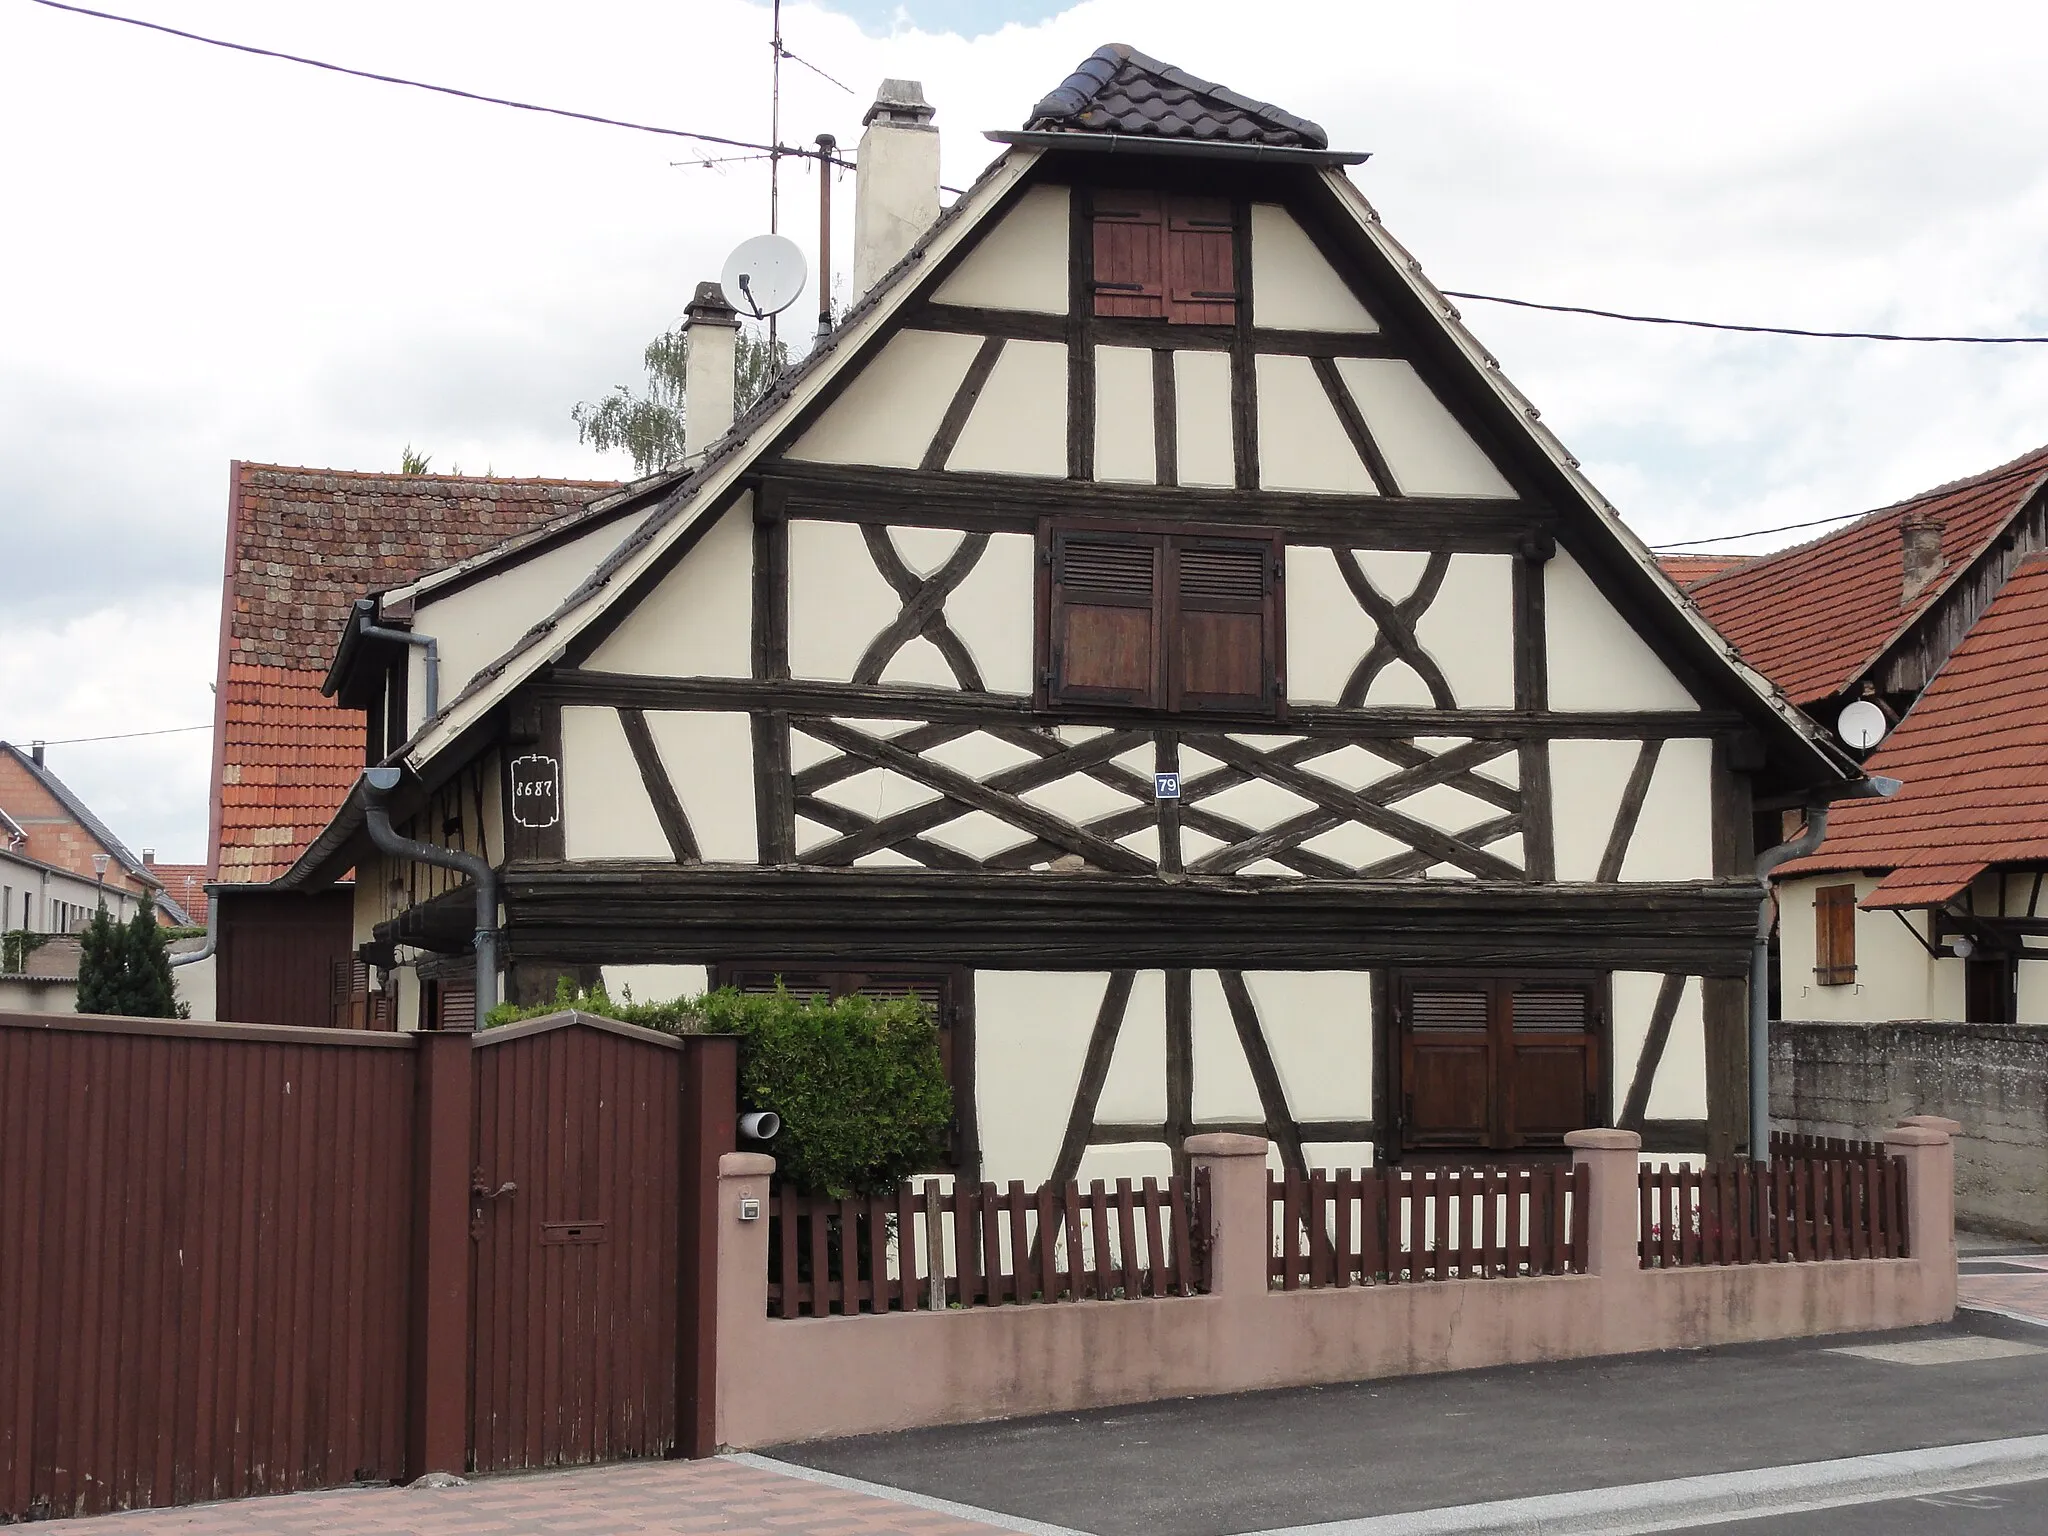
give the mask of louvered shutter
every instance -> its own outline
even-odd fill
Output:
[[[435,1027],[442,1030],[473,1030],[476,1024],[476,1007],[475,984],[473,978],[450,978],[439,981],[436,986]]]
[[[1175,197],[1169,200],[1165,250],[1166,317],[1174,323],[1230,325],[1236,322],[1236,283],[1234,269],[1234,224],[1229,201],[1218,198]]]
[[[1097,191],[1093,197],[1092,223],[1094,314],[1109,317],[1160,318],[1166,313],[1164,270],[1164,221],[1161,197],[1157,193]]]
[[[1593,995],[1587,986],[1518,985],[1510,1001],[1509,1066],[1501,1118],[1507,1146],[1562,1146],[1565,1132],[1593,1125],[1596,1113],[1597,1020]]]
[[[1417,982],[1403,987],[1401,1044],[1403,1093],[1401,1143],[1405,1148],[1484,1148],[1489,1144],[1493,1073],[1490,989],[1485,983]]]
[[[1819,985],[1841,985],[1854,983],[1856,973],[1855,922],[1857,892],[1853,883],[1817,888],[1815,895],[1816,943],[1815,977]]]
[[[1052,592],[1047,692],[1050,703],[1106,703],[1158,708],[1160,701],[1164,540],[1156,536],[1059,530],[1052,538]]]
[[[1171,541],[1173,606],[1170,624],[1168,709],[1192,711],[1270,712],[1278,702],[1277,652],[1278,622],[1276,590],[1281,554],[1277,541],[1184,537]]]

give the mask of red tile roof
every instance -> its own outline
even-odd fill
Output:
[[[1749,562],[1758,557],[1747,555],[1678,555],[1658,555],[1657,564],[1673,582],[1683,588]]]
[[[208,898],[205,886],[212,878],[207,865],[181,865],[153,862],[148,865],[149,872],[163,885],[167,896],[181,908],[193,925],[204,926],[207,921]]]
[[[342,709],[319,694],[349,605],[357,598],[408,583],[580,509],[588,500],[617,488],[616,482],[371,474],[239,463],[234,467],[217,687],[212,856],[222,883],[263,883],[283,873],[330,818],[363,765],[365,720],[361,712]]]
[[[1689,595],[1749,664],[1763,672],[1797,704],[1821,703],[1852,685],[1903,631],[1921,616],[2007,525],[2048,473],[2048,448],[2041,448],[1997,468],[1882,509],[1814,542],[1750,561],[1689,587]],[[1904,603],[1901,522],[1909,515],[1941,521],[1943,564],[1938,577]]]
[[[1888,800],[1841,802],[1831,812],[1828,834],[1819,852],[1784,866],[1784,874],[1877,867],[1896,871],[1864,905],[1918,906],[1947,899],[1987,864],[2048,858],[2048,554],[2026,559],[1866,768],[1903,781],[1905,788]]]

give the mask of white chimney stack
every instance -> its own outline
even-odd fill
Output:
[[[687,459],[698,455],[727,431],[735,417],[738,317],[717,282],[701,282],[686,310],[686,333],[684,451]]]
[[[931,121],[935,110],[925,101],[920,82],[888,78],[865,115],[857,162],[853,294],[857,300],[900,260],[937,219],[939,212],[939,135]]]

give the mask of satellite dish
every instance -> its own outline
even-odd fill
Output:
[[[1878,744],[1887,732],[1887,723],[1884,715],[1877,705],[1867,700],[1858,700],[1845,707],[1838,719],[1838,734],[1847,745],[1858,750],[1866,750]]]
[[[720,282],[728,302],[741,312],[758,319],[777,314],[794,304],[801,293],[806,279],[806,262],[800,249],[792,240],[778,234],[765,234],[746,239],[727,259]]]

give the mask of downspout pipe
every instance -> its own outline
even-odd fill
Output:
[[[174,968],[198,963],[215,956],[217,941],[217,932],[215,924],[215,904],[209,900],[204,946],[198,951],[170,955],[169,965]]]
[[[1825,837],[1830,806],[1822,800],[1808,803],[1805,824],[1798,837],[1757,854],[1753,873],[1764,885],[1753,942],[1749,994],[1749,1153],[1753,1162],[1769,1161],[1769,939],[1776,915],[1776,901],[1768,878],[1778,867],[1818,850]],[[1891,797],[1904,787],[1900,780],[1872,774],[1857,783],[1848,799]]]
[[[425,654],[425,690],[423,719],[432,720],[439,712],[439,660],[437,639],[430,635],[419,635],[409,631],[380,625],[373,621],[374,603],[367,599],[359,599],[356,605],[360,622],[358,634],[363,638],[407,645],[423,649]]]
[[[1757,1163],[1769,1161],[1769,940],[1775,917],[1776,902],[1768,877],[1777,867],[1817,850],[1825,836],[1829,808],[1823,801],[1807,805],[1805,826],[1797,837],[1760,853],[1755,860],[1755,875],[1764,885],[1753,941],[1749,993],[1749,1095],[1750,1159]]]
[[[391,822],[385,798],[400,783],[401,771],[393,766],[367,769],[362,778],[365,795],[365,825],[376,848],[393,857],[458,871],[470,877],[476,898],[475,955],[475,1015],[478,1026],[497,1004],[497,922],[498,890],[496,873],[489,862],[479,856],[401,837]]]

